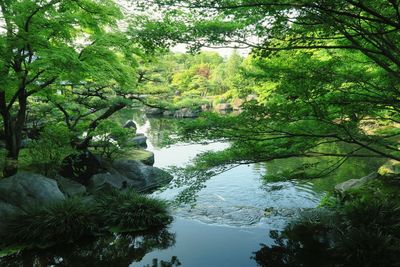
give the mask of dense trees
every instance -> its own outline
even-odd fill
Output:
[[[171,10],[165,11],[165,17],[169,19],[175,14],[175,23],[186,23],[189,34],[185,36],[195,46],[200,43],[211,46],[216,44],[253,47],[253,57],[246,62],[246,78],[254,81],[253,89],[259,94],[259,103],[248,103],[241,116],[220,118],[211,116],[188,128],[189,137],[226,138],[233,141],[232,147],[226,151],[205,157],[210,164],[261,162],[278,158],[299,157],[337,157],[331,167],[338,166],[349,157],[366,157],[373,156],[399,160],[397,141],[398,131],[395,126],[398,121],[399,87],[398,50],[399,30],[398,1],[300,1],[155,1],[162,6],[174,4],[181,7],[179,17]],[[346,145],[348,149],[344,152],[323,151],[322,147],[333,143]]]
[[[1,70],[0,85],[0,110],[7,154],[4,172],[5,177],[15,173],[24,129],[27,125],[27,113],[32,118],[44,118],[39,123],[43,124],[62,120],[75,137],[71,142],[75,148],[86,149],[92,137],[92,133],[100,122],[130,103],[132,99],[143,100],[134,94],[139,80],[137,72],[138,57],[143,54],[134,37],[121,31],[120,25],[123,21],[123,15],[117,3],[112,0],[98,2],[89,0],[69,1],[58,0],[50,1],[0,1],[2,30],[0,34],[0,66]],[[36,108],[41,102],[48,106],[48,111],[44,114],[33,113],[35,110],[43,113],[44,109]],[[52,108],[51,121],[44,121]],[[85,138],[79,138],[84,131],[88,132]]]

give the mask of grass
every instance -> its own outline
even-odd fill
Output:
[[[83,198],[71,198],[44,206],[31,208],[26,214],[16,215],[8,220],[6,230],[0,237],[0,248],[6,248],[18,246],[39,247],[46,247],[61,243],[70,243],[86,236],[93,236],[111,232],[128,232],[145,231],[160,228],[172,222],[172,218],[168,213],[168,206],[166,202],[141,195],[131,190],[125,191],[113,191],[95,198],[90,201]]]
[[[166,202],[156,199],[147,197],[139,194],[132,190],[127,190],[122,192],[113,191],[107,194],[100,196],[97,200],[96,208],[96,213],[101,214],[103,223],[108,226],[111,226],[114,231],[139,231],[163,226],[170,223],[172,219],[168,212],[168,206]]]
[[[41,207],[33,207],[25,214],[20,214],[13,217],[7,222],[7,234],[1,238],[4,245],[13,245],[17,244],[32,245],[37,244],[40,246],[62,242],[71,242],[87,234],[91,234],[97,230],[96,215],[93,208],[86,206],[82,200],[77,198],[71,198]]]

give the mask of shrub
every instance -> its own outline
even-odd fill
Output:
[[[290,224],[281,233],[273,232],[269,233],[277,245],[263,245],[261,249],[255,253],[254,259],[262,266],[336,266],[361,267],[378,266],[383,267],[400,266],[400,261],[397,255],[400,253],[400,207],[398,203],[384,199],[361,198],[341,203],[336,200],[336,206],[328,205],[330,209],[320,209],[310,212],[306,212],[297,220]]]
[[[101,215],[103,224],[112,227],[112,230],[117,231],[145,230],[150,228],[161,227],[168,224],[172,221],[172,217],[168,213],[167,202],[147,197],[139,194],[132,190],[128,190],[124,191],[111,191],[111,192],[98,197],[96,207],[96,213]]]
[[[3,245],[12,245],[17,244],[45,246],[62,242],[68,243],[86,235],[90,235],[97,230],[96,216],[94,213],[94,209],[87,205],[80,198],[71,198],[51,204],[45,206],[32,208],[25,214],[20,214],[10,218],[7,222],[7,234],[2,239]]]
[[[82,198],[71,198],[44,206],[31,208],[26,214],[21,214],[11,217],[7,222],[6,230],[0,238],[0,247],[8,247],[17,245],[37,247],[48,247],[58,243],[69,243],[77,240],[83,237],[87,237],[112,232],[136,232],[160,229],[172,221],[172,217],[169,215],[166,202],[140,195],[132,190],[125,191],[114,191],[98,197],[89,201]]]
[[[42,174],[46,176],[51,176],[57,173],[58,170],[64,157],[73,152],[73,150],[70,144],[70,133],[66,126],[60,125],[51,125],[45,127],[43,131],[40,133],[40,137],[36,140],[34,140],[29,144],[28,149],[27,158],[28,156],[28,164],[35,168]]]

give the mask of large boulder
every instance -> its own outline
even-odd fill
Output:
[[[121,189],[128,187],[132,187],[140,192],[149,192],[164,185],[169,183],[173,177],[168,173],[158,168],[147,165],[137,160],[117,160],[112,163],[105,164],[108,168],[106,173],[98,174],[91,177],[88,187],[88,191],[94,193],[107,191],[112,188]]]
[[[65,198],[63,194],[60,190],[55,180],[47,178],[42,175],[24,172],[18,172],[16,175],[6,178],[0,180],[0,233],[5,224],[5,220],[11,215],[17,213],[23,213],[34,206],[38,206],[57,201],[62,200]]]
[[[113,189],[121,189],[125,188],[129,186],[135,187],[135,183],[122,175],[117,172],[119,171],[112,171],[112,173],[109,172],[105,173],[97,174],[91,177],[88,187],[87,187],[89,192],[94,194],[108,192],[112,190]],[[139,187],[142,184],[138,184]]]
[[[113,168],[119,171],[117,172],[126,177],[132,181],[132,183],[136,189],[141,192],[146,192],[151,191],[159,187],[169,183],[173,178],[169,173],[165,171],[155,167],[149,166],[139,161],[129,160],[116,160],[113,164]]]
[[[363,186],[370,181],[377,178],[378,176],[379,175],[375,172],[372,173],[359,179],[351,179],[344,182],[340,183],[335,186],[335,191],[342,194],[352,189],[356,189],[361,187]]]
[[[62,162],[62,166],[59,174],[64,177],[71,179],[83,185],[87,185],[89,181],[89,178],[95,174],[100,173],[103,171],[100,163],[96,156],[89,152],[90,151],[86,151],[78,154],[73,154],[66,157]]]
[[[55,178],[55,179],[57,182],[59,188],[64,194],[66,196],[70,197],[84,195],[86,194],[86,187],[81,184],[70,179],[65,178],[59,175],[58,174]]]
[[[135,137],[128,139],[128,143],[130,143],[134,145],[139,147],[143,147],[146,148],[147,146],[147,138],[144,134],[140,133],[135,136]]]

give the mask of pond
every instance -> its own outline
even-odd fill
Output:
[[[135,235],[112,235],[100,237],[94,240],[89,240],[44,250],[25,251],[14,255],[0,262],[1,266],[125,266],[139,267],[176,266],[201,267],[208,266],[225,267],[245,267],[258,266],[253,258],[255,253],[261,249],[261,244],[272,245],[274,240],[269,237],[270,230],[281,230],[300,211],[315,208],[327,191],[332,189],[335,184],[346,179],[362,177],[377,167],[380,162],[356,159],[346,162],[340,171],[328,178],[309,181],[268,182],[265,178],[267,174],[296,166],[296,161],[278,161],[262,164],[241,165],[213,177],[206,182],[204,188],[199,192],[196,205],[181,204],[171,210],[175,220],[169,228],[151,233],[142,233]],[[173,166],[185,167],[199,153],[210,150],[214,151],[224,149],[230,145],[226,143],[213,143],[207,144],[185,143],[169,144],[169,139],[176,127],[177,119],[167,118],[147,118],[143,115],[127,111],[118,119],[122,122],[133,118],[138,126],[138,132],[144,133],[148,137],[147,148],[155,154],[155,166],[162,168]],[[156,197],[172,201],[181,189],[172,188],[152,193]]]
[[[313,181],[267,182],[263,178],[268,170],[281,167],[285,162],[280,161],[267,164],[260,164],[242,165],[214,177],[205,183],[206,187],[200,191],[195,206],[181,205],[173,211],[175,220],[170,229],[175,235],[175,245],[163,250],[156,250],[149,253],[138,263],[132,263],[131,266],[152,266],[153,260],[158,259],[168,260],[175,255],[184,266],[258,266],[252,257],[260,248],[260,242],[269,245],[273,242],[268,235],[270,230],[281,230],[299,211],[316,207],[319,203],[321,197],[337,183],[350,178],[359,178],[373,170],[379,164],[374,161],[358,160],[353,160],[346,163],[338,174],[326,179],[320,179]],[[148,147],[155,155],[155,166],[163,168],[173,165],[184,166],[199,153],[209,150],[221,150],[229,145],[224,143],[196,144],[181,143],[167,146],[163,146],[174,124],[174,119],[162,118],[136,118],[139,126],[137,130],[149,136]],[[170,200],[175,197],[180,189],[167,189],[166,191],[153,193],[158,197]],[[289,168],[294,162],[288,162]]]

